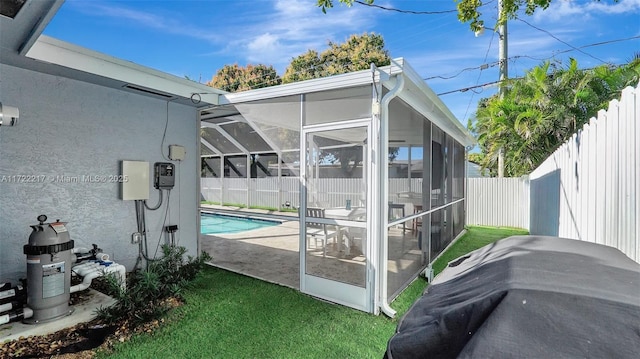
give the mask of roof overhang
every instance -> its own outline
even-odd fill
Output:
[[[227,93],[220,96],[219,104],[233,104],[274,98],[330,90],[368,85],[387,79],[389,75],[393,75],[403,72],[396,64],[377,69],[380,71],[364,70],[321,78],[313,79],[292,83],[269,87],[234,93]]]
[[[202,84],[110,56],[43,35],[41,34],[64,2],[63,0],[27,0],[14,18],[0,16],[0,63],[21,68],[135,93],[198,108],[218,104],[218,95],[226,92]]]
[[[402,70],[402,75],[405,79],[405,89],[400,92],[398,96],[413,108],[465,146],[472,146],[476,144],[476,140],[435,93],[409,64],[402,58],[394,60]]]
[[[64,0],[26,0],[22,7],[13,18],[4,16],[0,16],[0,29],[2,36],[0,36],[0,48],[2,53],[9,52],[24,56],[42,33],[47,25],[55,15],[64,2]]]
[[[76,79],[124,89],[144,95],[157,97],[189,105],[200,107],[217,104],[219,95],[225,92],[196,82],[139,65],[42,35],[33,45],[27,56],[36,60],[71,70],[67,75]]]
[[[220,95],[219,105],[230,105],[248,102],[315,92],[360,86],[379,82],[388,89],[392,89],[396,81],[396,76],[403,76],[405,83],[404,89],[397,96],[422,115],[452,136],[459,142],[465,146],[472,146],[477,142],[468,131],[435,93],[403,58],[392,59],[391,65],[378,68],[374,70],[363,70],[355,72],[310,80],[247,91]]]

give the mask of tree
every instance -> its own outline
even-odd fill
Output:
[[[565,68],[546,62],[528,71],[522,79],[513,79],[509,81],[503,99],[496,95],[490,98],[481,100],[478,106],[475,123],[469,125],[471,130],[476,136],[482,153],[480,159],[482,167],[494,174],[497,168],[497,156],[500,148],[504,148],[505,157],[505,175],[510,176],[520,176],[529,173],[538,166],[559,146],[566,141],[613,99],[618,98],[624,87],[637,84],[640,77],[640,59],[636,58],[628,64],[620,66],[602,65],[590,70],[579,69],[577,62],[571,58],[569,65]]]
[[[320,56],[316,50],[308,50],[307,52],[292,59],[283,76],[283,83],[290,83],[321,77],[320,70],[323,66]]]
[[[283,83],[287,83],[351,72],[360,70],[369,69],[372,63],[378,66],[384,66],[389,65],[391,60],[387,50],[384,49],[384,41],[381,35],[365,33],[361,35],[352,35],[343,43],[339,43],[329,42],[329,48],[319,54],[314,50],[310,50],[303,54],[293,59],[283,75]]]
[[[280,80],[272,66],[259,65],[255,66],[248,65],[245,69],[237,65],[226,65],[218,71],[211,82],[207,83],[207,85],[227,91],[234,92],[277,85],[281,83],[288,83],[369,69],[372,63],[379,67],[389,65],[391,61],[388,51],[384,48],[384,40],[381,35],[365,33],[361,35],[352,35],[343,43],[328,42],[328,49],[320,53],[312,49],[297,57],[293,58]],[[322,160],[331,163],[339,162],[345,175],[351,176],[354,168],[361,164],[362,160],[361,150],[349,148],[322,150],[320,155]],[[281,141],[298,140],[298,134],[282,128],[278,135]],[[389,158],[393,159],[398,155],[399,148],[389,148]]]
[[[523,9],[527,15],[532,15],[538,8],[545,9],[550,5],[551,0],[502,0],[503,10],[498,19],[498,24],[502,24],[508,19],[516,18],[517,13]],[[483,0],[453,0],[457,2],[458,19],[464,23],[470,22],[470,27],[472,31],[480,30],[484,25],[484,20],[481,19],[482,13],[478,10],[483,4]],[[333,0],[317,0],[317,4],[325,14],[327,9],[333,7]],[[353,0],[338,0],[340,2],[350,6],[355,2],[371,5],[375,0],[365,0],[361,1]],[[620,0],[611,0],[617,2]]]
[[[231,92],[235,92],[244,91],[252,89],[272,86],[280,84],[281,80],[273,66],[269,66],[260,64],[255,66],[250,64],[245,67],[238,66],[238,64],[226,65],[218,71],[211,81],[206,84],[209,86]]]
[[[231,65],[226,65],[218,71],[211,81],[207,85],[227,91],[234,92],[277,85],[284,83],[289,83],[361,70],[368,69],[372,63],[378,66],[385,66],[390,64],[391,60],[388,52],[384,47],[384,41],[381,35],[365,33],[361,35],[352,35],[343,43],[328,42],[329,48],[321,53],[314,50],[309,50],[305,53],[292,59],[282,78],[278,76],[273,66],[259,65],[249,65],[242,67],[237,64]]]
[[[290,64],[286,69],[282,79],[282,83],[288,83],[369,69],[372,63],[379,67],[389,65],[391,61],[388,51],[384,48],[384,40],[381,35],[365,33],[361,35],[352,35],[343,43],[329,42],[326,50],[320,53],[315,50],[310,50],[300,56],[293,58]],[[360,148],[350,148],[322,150],[320,154],[321,160],[327,163],[340,163],[344,175],[351,176],[355,168],[362,163],[362,152]],[[399,148],[389,148],[389,156],[392,160],[398,154]]]

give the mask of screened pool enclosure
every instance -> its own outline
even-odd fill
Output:
[[[300,291],[314,296],[376,314],[381,310],[389,315],[395,314],[388,305],[452,240],[462,233],[465,222],[465,147],[473,144],[473,138],[413,69],[402,59],[395,59],[390,66],[221,96],[221,104],[201,111],[202,198],[218,204],[297,211],[299,223],[299,259]]]

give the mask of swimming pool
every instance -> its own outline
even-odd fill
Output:
[[[281,222],[273,220],[269,220],[235,216],[216,213],[201,213],[201,234],[211,234],[234,233],[273,226],[281,224]]]

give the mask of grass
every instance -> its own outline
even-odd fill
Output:
[[[498,239],[504,238],[515,235],[520,235],[529,234],[526,230],[502,227],[498,228],[494,227],[469,227],[465,236],[455,243],[443,253],[444,254],[434,262],[432,267],[435,275],[441,272],[447,265],[451,261],[474,250],[494,242]]]
[[[395,319],[390,319],[382,315],[376,316],[317,300],[290,288],[286,288],[215,268],[207,268],[185,294],[186,304],[170,313],[167,324],[149,334],[135,336],[129,341],[118,345],[110,355],[99,353],[99,357],[118,358],[382,358],[388,340],[395,331],[398,320],[423,292],[427,284],[422,277],[412,283],[391,305],[399,313]],[[527,232],[515,229],[479,227],[470,227],[465,235],[448,250],[434,265],[435,272],[439,273],[449,261],[501,238]]]

